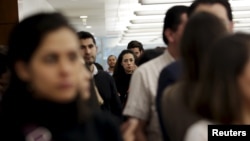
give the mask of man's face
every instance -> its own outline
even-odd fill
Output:
[[[138,59],[142,54],[142,53],[139,49],[139,47],[136,47],[129,49],[130,50],[135,54]]]
[[[89,38],[85,39],[81,39],[80,41],[81,47],[81,51],[83,52],[81,52],[86,64],[89,65],[93,64],[95,61],[96,60],[97,48],[92,38]]]
[[[198,5],[194,12],[196,13],[199,12],[207,12],[213,14],[222,20],[226,27],[227,27],[228,31],[232,32],[233,30],[233,25],[232,21],[230,21],[227,15],[227,11],[225,7],[223,5],[219,4],[215,3],[217,4],[202,4]]]
[[[110,68],[114,68],[116,63],[116,57],[114,56],[110,56],[108,59],[108,64]]]
[[[183,13],[181,16],[181,23],[178,25],[177,30],[173,33],[173,37],[174,41],[173,39],[175,45],[178,46],[179,46],[183,32],[185,28],[185,26],[188,20],[188,17],[186,13]]]

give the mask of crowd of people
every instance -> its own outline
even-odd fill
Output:
[[[250,112],[248,104],[250,100],[250,34],[244,33],[234,33],[234,25],[231,4],[226,0],[194,0],[190,6],[177,5],[167,9],[163,23],[162,38],[167,47],[158,47],[144,50],[142,42],[134,40],[128,43],[127,47],[118,55],[110,55],[107,59],[108,69],[104,70],[102,66],[96,62],[98,48],[94,37],[91,33],[84,31],[77,32],[63,15],[59,13],[40,13],[26,18],[16,25],[10,34],[8,44],[0,47],[0,141],[7,141],[124,141],[208,141],[207,124],[250,124]]]

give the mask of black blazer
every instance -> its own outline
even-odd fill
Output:
[[[111,113],[120,119],[122,118],[122,107],[121,102],[119,98],[118,94],[114,80],[107,72],[99,70],[97,74],[95,75],[94,76],[95,83],[98,90],[100,94],[104,101],[104,103],[101,107],[102,110],[106,111]]]

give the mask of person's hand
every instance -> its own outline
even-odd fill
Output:
[[[124,141],[134,141],[136,140],[136,136],[135,133],[137,128],[138,122],[139,121],[135,120],[129,119],[128,121],[123,124],[122,123],[121,129],[121,133],[122,131]]]

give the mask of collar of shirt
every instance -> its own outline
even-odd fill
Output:
[[[98,71],[97,67],[94,65],[94,70],[93,68],[92,76],[97,75]]]

